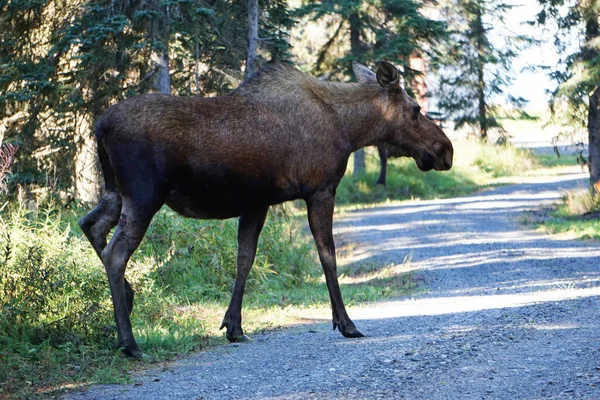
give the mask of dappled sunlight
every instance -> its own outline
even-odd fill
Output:
[[[402,230],[415,227],[422,226],[435,225],[443,222],[442,221],[430,220],[426,220],[422,221],[416,221],[409,224],[407,223],[385,224],[380,224],[357,226],[349,226],[336,229],[336,234],[343,234],[364,231],[387,231]]]
[[[365,320],[419,316],[427,316],[477,311],[493,309],[520,307],[535,304],[577,299],[585,297],[600,296],[600,287],[581,289],[558,289],[523,293],[480,296],[465,296],[439,297],[402,300],[383,302],[373,306],[354,307],[349,311],[354,320]]]
[[[484,274],[493,274],[501,263],[511,263],[517,276],[511,281],[504,281],[502,277],[494,277],[487,290],[497,287],[517,287],[527,280],[530,268],[522,268],[525,263],[532,262],[543,271],[546,260],[564,259],[568,263],[579,262],[589,270],[587,259],[600,258],[600,247],[567,241],[565,237],[550,237],[531,229],[518,227],[524,212],[551,205],[563,196],[566,187],[571,187],[586,176],[579,171],[569,169],[570,173],[531,178],[536,185],[532,187],[525,184],[517,188],[495,187],[468,197],[425,201],[413,201],[357,211],[349,213],[336,221],[335,232],[345,243],[352,243],[352,247],[340,257],[340,266],[350,266],[376,262],[395,265],[395,272],[476,269]],[[552,286],[553,282],[538,282],[528,288]],[[599,281],[591,277],[586,284],[597,285]],[[474,292],[486,288],[472,288]]]
[[[512,192],[508,194],[500,193],[503,187],[485,189],[477,194],[465,197],[428,200],[424,201],[420,200],[411,200],[376,206],[378,216],[384,217],[394,215],[400,215],[439,210],[441,206],[445,206],[454,204],[461,205],[479,202],[487,202],[491,200],[501,200],[505,199],[516,200],[535,200],[554,199],[560,197],[560,191],[556,190],[558,186],[556,184],[588,179],[590,175],[580,172],[570,172],[562,174],[553,174],[548,176],[520,177],[522,181],[514,183],[526,183],[540,185],[546,184],[548,190],[534,193],[530,193],[526,190]],[[357,220],[372,215],[372,209],[363,209],[354,211],[343,216],[340,220],[348,221]]]
[[[448,327],[447,327],[443,330],[447,333],[452,334],[462,334],[471,332],[476,330],[479,328],[476,326],[472,325],[466,326],[468,325],[453,325]]]
[[[384,217],[394,215],[400,215],[423,212],[439,210],[441,207],[442,202],[453,203],[452,198],[447,200],[431,200],[424,202],[420,202],[416,203],[409,201],[402,203],[405,207],[398,207],[398,204],[394,205],[379,207],[377,209],[377,217]],[[361,220],[365,217],[370,217],[372,214],[372,209],[365,210],[357,210],[338,219],[341,221],[346,221]]]
[[[484,264],[503,263],[507,262],[516,263],[528,260],[547,260],[559,258],[572,259],[596,257],[600,257],[600,248],[586,247],[554,249],[550,252],[547,248],[525,247],[518,249],[506,249],[448,255],[444,255],[436,257],[431,257],[421,261],[412,263],[411,270],[430,269],[459,268],[478,267]]]
[[[590,288],[559,288],[532,292],[488,295],[429,297],[385,301],[364,305],[348,307],[348,311],[353,320],[357,321],[364,320],[372,320],[409,317],[421,317],[470,312],[495,309],[514,308],[544,303],[572,300],[589,297],[600,297],[600,286]],[[294,314],[297,318],[309,321],[331,321],[331,310],[327,307],[299,310]],[[459,329],[469,329],[463,327]]]
[[[541,288],[554,289],[564,289],[587,288],[600,286],[600,276],[591,277],[587,277],[580,279],[546,279],[533,282],[525,278],[516,280],[507,280],[500,282],[497,287],[481,286],[475,286],[448,291],[449,294],[465,295],[470,294],[478,294],[493,291],[513,291],[522,292],[536,290]],[[521,273],[522,271],[516,269],[515,273]]]
[[[493,182],[500,184],[510,184],[547,183],[558,183],[568,180],[589,179],[589,173],[586,169],[579,165],[570,165],[547,168],[536,168],[526,172],[523,176],[515,176],[498,178]]]
[[[581,325],[573,324],[529,324],[526,328],[542,331],[551,331],[564,330],[577,329],[581,328]]]
[[[485,210],[493,210],[493,212],[501,212],[505,209],[524,209],[539,204],[540,200],[555,200],[560,198],[560,195],[555,193],[549,192],[551,193],[544,193],[528,196],[524,195],[517,198],[506,196],[491,196],[483,200],[470,202],[463,204],[459,204],[455,206],[456,210],[472,210],[476,209]]]

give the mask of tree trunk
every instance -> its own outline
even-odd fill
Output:
[[[151,55],[151,64],[154,70],[156,71],[152,78],[152,91],[166,94],[170,94],[170,84],[169,61],[168,50],[163,50],[155,49]]]
[[[600,86],[598,86],[590,97],[589,104],[588,124],[589,146],[589,158],[590,184],[594,185],[600,181]]]
[[[92,102],[91,110],[82,112],[78,117],[75,128],[75,138],[74,177],[73,182],[75,198],[84,202],[95,203],[99,200],[102,182],[97,153],[97,145],[94,133],[94,121],[97,121],[106,106],[97,94],[97,80],[92,79],[87,89],[87,93]]]
[[[132,0],[127,3],[127,14],[129,18],[135,21],[134,26],[136,30],[144,31],[147,39],[151,43],[150,57],[146,64],[141,70],[141,79],[146,83],[139,88],[142,93],[149,89],[154,92],[170,94],[169,46],[170,32],[170,19],[168,6],[163,4],[162,0]],[[146,16],[136,19],[136,11],[148,12]]]
[[[485,82],[484,71],[485,62],[484,61],[485,41],[486,41],[484,28],[482,18],[482,12],[480,4],[475,4],[475,20],[473,24],[473,33],[475,37],[477,53],[477,68],[478,78],[477,87],[478,109],[480,132],[480,138],[485,141],[488,139],[488,129],[487,114],[485,90],[486,86]]]
[[[155,72],[152,78],[152,90],[159,93],[170,94],[170,81],[169,58],[168,52],[170,31],[169,26],[169,13],[167,7],[159,0],[151,0],[149,6],[153,10],[157,11],[157,16],[152,18],[149,28],[149,33],[151,40],[155,43],[154,48],[151,54],[150,61],[151,65]]]
[[[596,185],[600,180],[600,85],[593,90],[589,100],[588,121],[589,155],[590,185]],[[594,61],[598,55],[598,49],[591,43],[600,37],[600,26],[598,22],[598,0],[592,0],[587,3],[583,13],[586,24],[586,43],[583,47],[583,59],[589,63]]]
[[[480,136],[481,140],[486,141],[488,136],[487,115],[486,109],[485,94],[485,84],[484,77],[483,64],[478,62],[478,85],[477,89],[478,97],[479,119],[480,131]]]
[[[349,16],[351,45],[351,54],[354,61],[365,61],[357,59],[360,57],[362,45],[360,35],[360,21],[358,13],[354,13]],[[354,152],[353,175],[356,176],[363,174],[366,170],[365,157],[365,153],[364,148]],[[349,69],[352,74],[352,67],[350,62]]]
[[[257,55],[258,31],[258,0],[248,0],[248,43],[246,65],[245,73],[244,75],[246,80],[255,72]]]
[[[74,195],[76,199],[86,202],[94,203],[98,201],[99,197],[101,183],[97,157],[97,147],[93,132],[93,126],[94,116],[87,114],[81,116],[76,127],[76,150],[74,168]]]

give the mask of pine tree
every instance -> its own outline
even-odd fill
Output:
[[[474,127],[482,140],[487,140],[491,130],[495,129],[503,133],[502,126],[498,119],[502,111],[496,101],[504,97],[515,108],[520,111],[526,103],[525,99],[512,97],[506,91],[512,80],[511,64],[520,51],[532,41],[529,37],[502,32],[504,14],[511,6],[499,0],[449,0],[441,10],[449,24],[450,36],[435,60],[435,65],[440,72],[440,87],[438,93],[440,110],[454,120],[457,128],[466,125]],[[505,47],[497,47],[492,39],[493,35],[504,38]],[[505,139],[503,134],[500,139]]]

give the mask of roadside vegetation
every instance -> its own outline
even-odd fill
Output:
[[[549,211],[537,221],[538,227],[550,233],[567,233],[575,238],[600,240],[600,193],[593,194],[587,189],[567,192],[563,197],[562,202],[555,208]]]
[[[125,359],[114,346],[116,339],[108,286],[102,264],[77,226],[77,219],[90,210],[90,206],[73,202],[66,205],[55,196],[49,195],[38,203],[16,198],[0,202],[0,398],[28,398],[48,395],[59,390],[96,383],[128,380],[127,371],[146,365]],[[132,322],[140,345],[158,363],[186,353],[225,342],[224,333],[218,329],[229,300],[235,274],[237,221],[205,221],[181,218],[166,207],[155,218],[144,241],[130,262],[127,275],[136,293]],[[316,315],[310,309],[328,310],[329,299],[312,241],[305,226],[304,204],[294,203],[272,208],[261,237],[258,254],[248,282],[244,305],[244,328],[248,334],[299,322],[299,316]],[[508,176],[521,174],[541,164],[527,151],[466,141],[456,143],[455,167],[449,172],[420,172],[410,159],[391,159],[387,187],[375,186],[379,161],[367,152],[367,173],[355,179],[349,170],[338,191],[338,203],[343,207],[360,207],[374,203],[408,199],[446,197],[469,193]],[[410,294],[417,290],[418,276],[397,273],[393,266],[382,268],[364,263],[342,263],[339,271],[343,294],[347,305]],[[344,260],[346,249],[340,245],[339,259]]]

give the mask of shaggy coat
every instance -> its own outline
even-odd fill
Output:
[[[382,61],[376,74],[360,64],[353,65],[359,84],[322,82],[286,65],[274,65],[261,70],[228,95],[214,98],[181,97],[153,94],[127,99],[109,108],[98,120],[96,132],[99,156],[105,180],[105,192],[98,206],[80,221],[80,225],[104,264],[111,289],[119,344],[127,355],[139,358],[143,355],[133,336],[129,316],[133,306],[133,291],[124,276],[128,260],[140,243],[154,214],[165,204],[186,217],[213,219],[239,217],[237,276],[231,301],[223,322],[229,341],[244,340],[241,324],[241,306],[245,282],[255,256],[257,241],[270,205],[303,198],[307,204],[309,224],[317,246],[331,297],[334,327],[347,337],[362,336],[346,313],[337,281],[332,225],[335,192],[352,152],[365,146],[388,143],[414,158],[421,170],[448,170],[452,163],[452,145],[442,131],[418,112],[418,106],[399,86],[397,69],[392,65]],[[116,226],[116,231],[107,245],[107,234]]]

